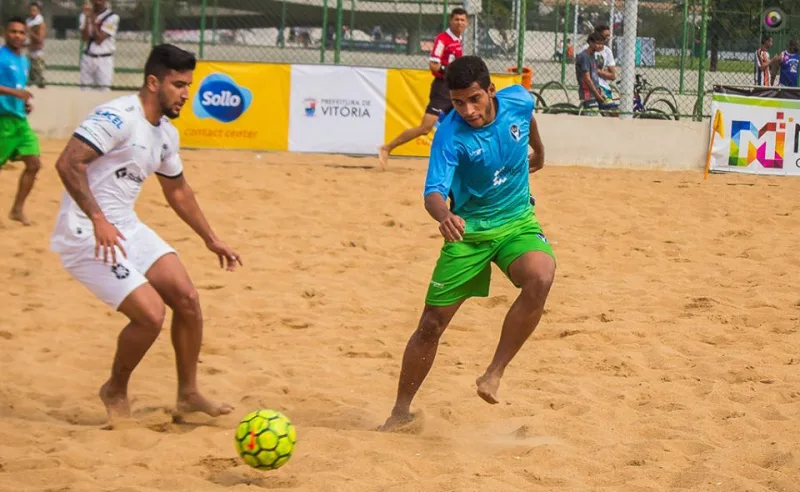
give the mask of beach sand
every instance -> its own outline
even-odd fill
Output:
[[[421,312],[428,283],[442,240],[422,204],[425,160],[393,159],[386,173],[374,168],[374,159],[324,155],[184,150],[185,173],[215,231],[242,255],[245,267],[233,273],[220,270],[216,258],[166,205],[155,178],[148,181],[136,208],[141,218],[178,250],[200,293],[206,321],[199,380],[207,395],[236,405],[233,414],[215,419],[193,414],[182,424],[172,423],[176,378],[168,324],[133,376],[130,388],[134,418],[107,431],[105,411],[96,394],[108,374],[123,316],[108,309],[65,272],[47,243],[63,189],[53,167],[64,141],[43,141],[43,168],[27,208],[34,225],[26,228],[6,218],[22,165],[16,162],[0,172],[2,254],[0,269],[0,491],[82,492],[291,490],[296,491],[654,491],[659,490],[800,491],[800,298],[798,241],[800,181],[791,178],[713,175],[705,182],[701,172],[636,171],[550,165],[531,179],[539,219],[558,257],[557,276],[540,326],[507,371],[495,406],[476,397],[474,382],[491,358],[504,316],[517,292],[496,268],[490,297],[467,301],[444,336],[436,361],[412,408],[424,413],[414,435],[376,432],[393,405],[402,352]],[[294,457],[282,469],[267,473],[248,468],[236,457],[232,435],[241,416],[260,407],[283,411],[297,427],[298,441]]]

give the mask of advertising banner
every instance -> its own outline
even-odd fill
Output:
[[[293,65],[291,71],[291,82],[288,150],[296,152],[322,152],[377,155],[379,146],[383,144],[386,109],[386,87],[387,69],[316,65]]]
[[[291,65],[199,61],[195,71],[189,99],[181,112],[181,116],[174,121],[180,133],[182,147],[197,148],[287,150],[288,138],[289,98]]]
[[[711,138],[711,152],[709,168],[711,172],[732,172],[774,175],[800,175],[800,91],[773,88],[738,90],[733,88],[717,87],[712,99]]]
[[[429,98],[430,89],[433,77],[429,71],[421,70],[389,69],[387,77],[386,108],[385,142],[390,142],[406,129],[419,125],[423,117]],[[435,130],[427,135],[422,136],[397,148],[392,152],[392,156],[428,156]],[[521,76],[514,74],[492,74],[491,79],[498,90],[521,82]]]

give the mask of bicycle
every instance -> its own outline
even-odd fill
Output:
[[[652,88],[645,77],[640,74],[635,74],[633,118],[650,119],[679,120],[679,113],[677,109],[677,102],[669,89],[660,86]],[[651,97],[658,91],[665,91],[673,101],[662,98],[650,102]],[[643,99],[641,94],[646,91],[646,95]]]

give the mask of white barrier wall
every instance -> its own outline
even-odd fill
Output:
[[[707,122],[642,120],[622,120],[611,118],[539,114],[537,118],[546,148],[546,161],[548,165],[581,165],[598,167],[668,169],[674,170],[703,169],[708,142],[709,126]],[[93,107],[128,92],[104,92],[82,91],[77,88],[52,86],[45,89],[30,89],[35,95],[35,110],[30,116],[31,125],[40,137],[50,139],[67,139]]]

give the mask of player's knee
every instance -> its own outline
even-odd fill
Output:
[[[418,336],[424,341],[437,341],[444,332],[447,326],[447,321],[441,316],[434,312],[427,312],[423,314],[417,329]]]
[[[533,272],[526,278],[521,287],[522,295],[530,300],[531,302],[544,303],[545,299],[549,292],[554,280],[555,270],[548,270],[540,269]]]
[[[147,306],[146,310],[142,312],[136,321],[143,329],[150,333],[153,338],[157,337],[161,330],[165,320],[166,314],[166,308],[163,302],[151,303]]]
[[[183,316],[186,317],[201,317],[201,310],[199,294],[197,290],[192,286],[191,286],[181,290],[174,299],[172,308]]]
[[[26,172],[34,174],[38,173],[41,168],[41,160],[37,157],[32,158],[27,158],[24,160],[25,168]]]

